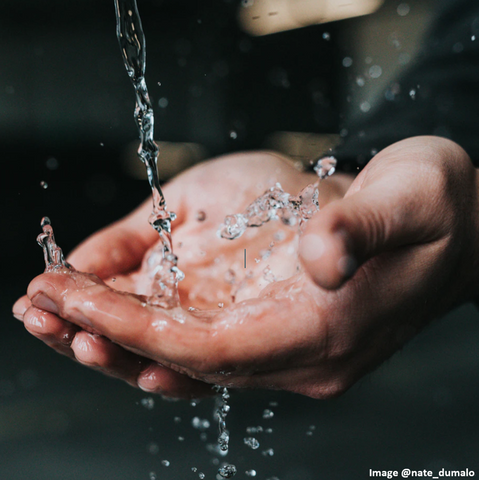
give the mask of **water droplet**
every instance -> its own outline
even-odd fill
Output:
[[[252,469],[247,471],[246,470],[245,474],[250,477],[255,477],[257,473],[256,470]]]
[[[312,431],[308,431],[307,430],[306,435],[311,436],[313,435],[313,432]]]
[[[412,58],[410,54],[406,52],[404,52],[400,54],[398,59],[398,63],[403,66],[408,64],[409,62],[410,64],[411,58]]]
[[[268,282],[271,283],[276,282],[277,280],[276,276],[272,273],[271,269],[268,265],[263,271],[263,279]]]
[[[195,473],[199,470],[198,469],[197,467],[191,467],[191,471]]]
[[[366,101],[360,104],[360,108],[363,113],[366,113],[370,111],[371,107],[370,103]]]
[[[382,74],[382,68],[378,65],[372,65],[374,66],[370,67],[369,72],[370,77],[375,79],[380,77]]]
[[[219,235],[223,238],[232,240],[241,236],[246,230],[247,226],[247,222],[245,217],[239,213],[235,215],[229,215],[225,217],[224,224],[220,226]]]
[[[159,445],[153,442],[149,444],[148,443],[147,449],[150,454],[155,455],[159,453]]]
[[[162,86],[162,83],[161,82],[157,82],[158,86]]]
[[[146,397],[148,398],[143,398],[141,401],[141,405],[148,410],[152,410],[154,407],[155,403],[153,398],[151,397]]]
[[[269,402],[269,406],[272,407],[276,407],[278,406],[278,402],[274,401],[270,401],[272,402]]]
[[[332,38],[331,37],[329,32],[325,32],[322,34],[322,38],[327,41],[328,41]]]
[[[225,307],[224,306],[224,303],[220,303],[222,302],[218,303],[218,307],[221,308]]]
[[[237,135],[238,136],[236,131],[232,130],[231,130],[229,134],[230,138],[233,139],[237,139]]]
[[[314,169],[314,170],[320,179],[324,179],[329,176],[333,175],[336,169],[337,163],[337,159],[332,156],[328,156],[330,157],[325,157],[318,160]]]
[[[162,460],[161,463],[163,466],[168,467],[170,466],[170,462],[169,461],[165,459],[166,460]]]
[[[149,480],[157,480],[157,476],[155,472],[150,472],[149,475]]]
[[[273,417],[274,416],[274,412],[269,409],[265,409],[263,412],[263,416],[262,414],[263,419],[269,419]]]
[[[398,15],[403,16],[405,16],[409,14],[410,10],[410,6],[406,3],[402,3],[397,7],[397,11]]]
[[[197,400],[191,400],[190,402],[190,406],[195,407],[197,406],[198,402]]]
[[[262,453],[262,455],[267,456],[274,456],[274,452],[273,448],[271,448],[264,450]]]
[[[260,445],[259,441],[256,438],[252,437],[245,437],[244,440],[244,444],[251,448],[251,449],[256,450]]]
[[[218,437],[218,443],[220,450],[225,451],[229,450],[228,449],[229,441],[229,432],[225,430],[226,431],[221,432],[219,436]]]
[[[105,146],[103,142],[101,142],[100,145],[102,147],[104,147]]]
[[[353,62],[352,58],[350,57],[345,57],[344,59],[343,57],[342,65],[347,68],[352,66]]]
[[[161,108],[166,108],[168,106],[169,102],[167,98],[165,97],[161,97],[158,101],[158,106]]]
[[[201,419],[197,416],[192,419],[192,424],[193,428],[200,430],[205,430],[209,428],[210,426],[210,422],[206,419]]]
[[[59,163],[57,159],[53,157],[50,157],[46,162],[46,166],[48,169],[53,171],[54,170],[58,169],[59,165]]]
[[[180,423],[181,421],[181,417],[177,416],[174,417],[174,422],[176,423]]]
[[[363,87],[364,86],[366,82],[364,78],[365,77],[359,76],[357,77],[356,78],[356,83],[359,87]]]
[[[198,210],[196,214],[196,220],[200,222],[203,222],[206,218],[206,212],[202,210]]]
[[[221,477],[228,479],[233,477],[236,475],[237,471],[236,467],[231,464],[227,464],[219,468],[218,473]]]
[[[45,181],[41,181],[40,184],[43,189],[47,189],[48,187],[48,183]]]
[[[113,283],[116,282],[116,277],[112,277],[111,280]]]
[[[409,92],[409,95],[413,101],[414,100],[416,99],[416,93],[417,93],[415,89],[411,89]]]
[[[261,426],[253,427],[255,426],[250,426],[246,428],[247,433],[252,434],[260,433],[263,432],[263,427]]]
[[[205,478],[205,474],[202,472],[201,472],[198,474],[199,478],[203,480]]]
[[[183,442],[185,439],[183,436],[178,436],[178,441]]]
[[[471,38],[471,41],[475,41],[476,40],[476,36],[474,34]]]

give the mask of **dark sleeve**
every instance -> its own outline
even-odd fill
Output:
[[[376,109],[364,114],[353,123],[345,125],[348,134],[335,152],[340,165],[345,170],[355,169],[364,165],[376,152],[396,142],[406,138],[421,135],[435,135],[449,138],[461,145],[468,153],[475,164],[479,167],[479,0],[452,0],[445,6],[424,43],[424,47],[411,68],[401,77],[396,80],[400,87],[400,92],[385,91],[382,102]]]

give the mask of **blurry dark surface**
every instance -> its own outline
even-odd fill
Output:
[[[125,146],[137,137],[132,116],[134,102],[132,89],[123,67],[116,40],[112,2],[3,1],[0,22],[0,117],[2,232],[4,241],[0,259],[2,265],[0,361],[0,480],[149,479],[149,472],[156,472],[159,480],[198,478],[191,466],[214,478],[215,467],[190,419],[197,415],[212,420],[213,401],[205,401],[196,407],[157,400],[152,412],[139,405],[147,395],[62,358],[25,332],[21,323],[11,317],[11,304],[22,294],[31,278],[43,270],[42,254],[35,241],[42,215],[50,215],[59,244],[68,252],[87,235],[128,212],[149,194],[146,183],[128,178],[119,167],[118,159]],[[233,393],[229,427],[233,438],[229,460],[240,468],[238,478],[246,478],[244,470],[256,469],[261,480],[275,475],[282,480],[351,479],[368,478],[369,469],[479,469],[478,366],[479,325],[476,309],[467,305],[430,327],[398,355],[340,399],[325,402],[279,393]],[[335,31],[342,25],[324,25],[261,38],[250,38],[237,29],[234,17],[236,2],[149,1],[139,4],[147,39],[147,79],[156,110],[156,136],[162,140],[198,142],[212,155],[260,147],[269,133],[282,130],[338,133],[341,101]],[[246,426],[272,427],[275,432],[258,434],[261,447],[254,452],[242,444]],[[261,412],[271,407],[276,416],[263,421]],[[266,458],[260,453],[272,446],[275,456]],[[157,106],[161,97],[169,100],[166,108]],[[329,43],[321,37],[326,30],[332,35]],[[306,434],[311,424],[316,426],[312,436]],[[171,461],[170,467],[161,466],[162,459]],[[270,401],[277,401],[280,406],[268,407]],[[178,425],[172,420],[175,416],[183,418]],[[214,439],[213,426],[207,437]]]

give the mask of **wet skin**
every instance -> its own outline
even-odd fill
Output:
[[[271,221],[260,229],[251,229],[235,242],[217,238],[216,230],[226,214],[239,212],[278,180],[288,192],[296,193],[315,178],[312,174],[300,173],[282,159],[267,153],[237,154],[202,164],[180,175],[164,188],[169,207],[179,215],[173,230],[174,245],[187,279],[179,285],[183,311],[167,311],[145,304],[146,283],[140,261],[158,239],[146,220],[151,207],[149,201],[124,219],[92,236],[77,248],[68,259],[79,272],[59,271],[40,275],[29,284],[27,295],[15,303],[14,316],[23,321],[28,331],[59,352],[140,388],[172,397],[195,397],[210,393],[210,384],[240,387],[283,389],[322,399],[338,395],[396,351],[431,320],[477,295],[478,177],[466,153],[455,143],[437,137],[416,137],[395,144],[379,153],[356,178],[335,175],[322,184],[320,195],[321,212],[309,221],[298,245],[302,269],[297,272],[296,238],[292,229]],[[232,304],[232,287],[223,276],[231,267],[242,284]],[[255,260],[274,238],[283,238],[275,242],[271,257],[256,264]],[[263,270],[266,266],[283,279],[272,284],[263,279]],[[247,248],[249,277],[245,278],[243,252]],[[196,220],[199,209],[207,213],[204,222]],[[187,310],[190,306],[208,310],[205,314]]]

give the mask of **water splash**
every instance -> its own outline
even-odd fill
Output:
[[[230,410],[230,406],[228,405],[228,401],[230,397],[227,387],[219,387],[221,390],[221,395],[217,397],[216,401],[217,403],[216,409],[215,416],[218,422],[218,444],[220,454],[225,456],[228,452],[229,446],[229,432],[226,427],[226,418]]]
[[[272,187],[248,206],[244,212],[226,216],[224,222],[218,231],[218,235],[222,238],[233,240],[243,235],[248,227],[259,227],[271,220],[279,219],[286,225],[293,226],[297,225],[301,226],[315,214],[319,209],[318,199],[319,195],[319,183],[335,172],[337,161],[332,156],[319,159],[314,169],[318,176],[318,181],[305,187],[296,197],[284,191],[280,183]]]
[[[222,478],[226,478],[227,479],[231,478],[235,476],[237,472],[236,466],[231,464],[227,464],[219,468],[218,473]]]
[[[230,410],[228,402],[230,395],[227,388],[217,386],[216,389],[221,393],[216,399],[216,406],[215,417],[218,422],[218,431],[217,448],[214,448],[214,453],[224,456],[228,453],[229,447],[229,432],[226,426],[226,418]],[[236,475],[237,471],[236,467],[231,464],[223,464],[218,471],[218,475],[223,478],[231,478]]]
[[[274,412],[273,411],[269,409],[265,409],[262,415],[263,419],[268,419],[273,418],[274,414]]]
[[[173,212],[168,212],[165,198],[160,187],[157,169],[157,162],[159,151],[158,145],[154,141],[154,114],[145,79],[146,63],[146,43],[141,21],[137,6],[136,0],[115,0],[115,6],[117,25],[117,35],[125,67],[134,87],[136,98],[136,104],[134,115],[140,137],[139,158],[145,164],[152,193],[153,209],[148,222],[159,233],[160,241],[154,256],[156,264],[148,259],[149,275],[153,281],[152,295],[150,303],[170,309],[180,306],[177,283],[185,277],[177,266],[178,257],[174,256],[171,235],[171,222],[175,220],[176,216]]]
[[[258,449],[260,445],[259,441],[256,438],[252,437],[245,437],[243,440],[245,445],[254,450]]]
[[[45,273],[63,268],[74,270],[74,269],[65,259],[61,248],[56,244],[53,229],[49,217],[43,217],[41,221],[42,233],[38,235],[37,240],[38,244],[43,248],[45,264]]]

